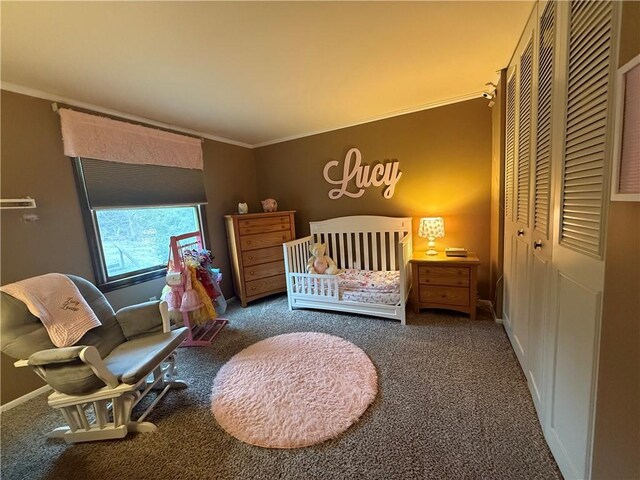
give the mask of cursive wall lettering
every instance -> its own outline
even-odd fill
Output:
[[[361,152],[356,148],[351,148],[347,153],[344,160],[343,174],[341,179],[335,180],[330,177],[329,172],[332,168],[339,166],[339,162],[335,160],[329,161],[325,166],[323,172],[323,176],[328,183],[335,185],[340,185],[340,188],[336,188],[329,190],[328,195],[330,199],[337,199],[345,195],[352,198],[359,198],[364,194],[365,188],[372,186],[379,186],[386,185],[383,194],[384,198],[391,199],[395,191],[395,187],[402,174],[399,170],[399,161],[392,161],[384,163],[378,163],[372,167],[369,165],[363,165],[361,159]],[[355,180],[355,185],[358,190],[354,192],[348,190],[350,180]]]

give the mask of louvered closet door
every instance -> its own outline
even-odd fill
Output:
[[[517,228],[515,223],[514,210],[515,184],[516,127],[516,101],[517,63],[509,68],[507,72],[506,101],[505,161],[505,216],[504,227],[505,231],[504,246],[504,265],[503,269],[504,281],[503,308],[503,322],[507,331],[512,333],[512,325],[511,321],[513,305],[514,288],[513,265],[513,254]]]
[[[531,181],[532,153],[534,148],[532,130],[534,115],[533,107],[534,89],[534,37],[536,18],[532,15],[514,55],[514,59],[508,71],[506,124],[505,193],[505,301],[504,305],[505,317],[505,327],[513,347],[524,371],[527,372],[527,358],[529,325],[531,249],[530,227],[531,223]]]
[[[537,27],[534,37],[534,49],[535,55],[533,112],[531,141],[532,145],[531,210],[530,214],[531,230],[529,237],[530,267],[529,312],[527,362],[527,376],[534,403],[541,418],[545,416],[544,393],[544,343],[551,275],[552,247],[549,235],[550,230],[549,213],[552,202],[551,187],[552,176],[551,165],[552,143],[555,139],[552,134],[553,81],[556,44],[556,1],[539,4]]]
[[[563,141],[552,143],[552,158],[558,160],[551,166],[558,179],[553,189],[558,208],[554,208],[552,240],[553,253],[549,324],[545,355],[548,361],[545,366],[546,404],[549,409],[546,416],[545,435],[565,478],[589,478],[590,474],[595,381],[604,272],[603,249],[603,231],[606,213],[604,199],[608,197],[611,143],[614,58],[619,4],[608,1],[558,2],[558,30],[567,36],[560,42],[558,69],[553,75],[562,91],[553,93],[554,103],[552,133]]]

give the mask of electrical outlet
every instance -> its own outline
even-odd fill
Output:
[[[157,297],[155,296],[152,297],[151,298],[150,296],[149,301],[153,301],[157,300]]]

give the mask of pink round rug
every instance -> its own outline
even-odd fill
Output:
[[[219,371],[214,381],[212,396],[212,411],[220,426],[228,433],[246,443],[269,448],[294,448],[312,445],[334,437],[348,429],[365,411],[377,395],[377,375],[374,365],[364,351],[344,339],[323,333],[303,332],[276,336],[256,343],[236,354]]]

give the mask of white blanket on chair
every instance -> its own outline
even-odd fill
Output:
[[[69,278],[62,274],[52,273],[20,281],[0,287],[0,290],[25,303],[31,313],[40,319],[46,329],[53,344],[58,347],[66,347],[74,344],[91,329],[101,325],[100,321],[85,300],[75,285]]]

